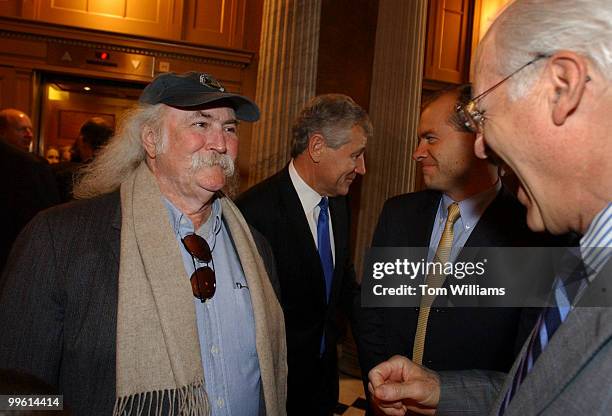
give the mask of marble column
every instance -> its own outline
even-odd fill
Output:
[[[366,152],[367,173],[364,178],[363,184],[355,254],[355,263],[360,280],[363,258],[366,248],[370,246],[372,236],[380,211],[385,200],[394,195],[413,191],[416,181],[415,162],[410,158],[416,145],[416,131],[420,106],[427,17],[427,0],[380,0],[379,6],[369,111],[374,127],[374,138],[368,144]]]
[[[260,121],[253,126],[248,179],[248,186],[254,185],[282,168],[289,161],[291,140],[291,123],[308,99],[315,95],[321,6],[321,0],[265,0],[264,4],[256,96],[255,100],[260,107],[262,114]]]

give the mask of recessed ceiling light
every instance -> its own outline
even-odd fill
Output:
[[[92,89],[88,86],[86,86],[82,88],[86,91],[90,91]]]

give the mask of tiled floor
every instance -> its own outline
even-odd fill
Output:
[[[365,416],[366,403],[362,381],[340,373],[340,384],[339,401],[334,415],[351,416]]]

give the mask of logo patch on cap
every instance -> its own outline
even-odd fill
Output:
[[[200,74],[199,81],[201,85],[205,86],[210,88],[219,90],[220,92],[224,92],[225,90],[223,86],[215,79],[209,75],[205,73],[201,73],[203,74]]]

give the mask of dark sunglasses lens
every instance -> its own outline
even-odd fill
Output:
[[[195,270],[190,279],[193,295],[199,299],[204,300],[212,298],[214,296],[216,289],[216,284],[215,273],[210,267],[206,266]]]
[[[190,254],[195,257],[199,260],[203,262],[208,262],[212,260],[212,255],[208,244],[205,239],[198,235],[194,234],[191,234],[182,239],[184,245]]]

